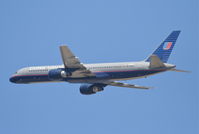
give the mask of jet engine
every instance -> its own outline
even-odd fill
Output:
[[[80,93],[85,95],[89,95],[94,94],[97,92],[103,91],[105,86],[107,85],[101,84],[84,84],[80,86]]]
[[[53,69],[48,72],[48,76],[50,80],[62,80],[62,79],[67,77],[71,75],[71,73],[69,72],[67,72],[63,69]]]

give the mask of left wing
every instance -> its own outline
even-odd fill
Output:
[[[106,82],[101,82],[104,84],[113,86],[122,87],[132,88],[143,89],[149,89],[153,87],[148,87],[136,85],[123,83],[119,82],[109,81],[104,81]]]

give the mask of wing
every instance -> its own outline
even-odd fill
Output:
[[[65,68],[79,68],[86,69],[80,62],[78,58],[74,56],[74,55],[67,46],[60,46],[60,50],[62,58]]]
[[[74,55],[67,46],[60,46],[60,50],[63,62],[66,69],[73,69],[77,70],[72,73],[73,75],[73,77],[80,77],[88,76],[92,76],[96,75],[94,74],[83,65],[75,55],[74,57]]]
[[[132,88],[143,89],[149,89],[153,87],[148,87],[136,85],[128,84],[119,82],[109,81],[104,81],[106,82],[101,82],[104,84],[113,86],[122,87]]]

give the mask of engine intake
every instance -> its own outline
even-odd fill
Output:
[[[67,72],[63,69],[52,69],[54,70],[50,70],[48,73],[48,76],[50,80],[62,80],[62,79],[67,77],[71,75],[71,73]]]
[[[105,86],[104,84],[83,84],[85,85],[81,85],[80,88],[80,93],[85,95],[89,95],[94,94],[97,92],[103,91]]]

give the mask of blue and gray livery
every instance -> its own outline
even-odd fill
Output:
[[[82,64],[79,60],[70,50],[67,46],[60,46],[60,50],[63,62],[63,65],[49,66],[41,66],[29,67],[23,68],[17,71],[10,79],[11,82],[16,83],[26,84],[30,83],[53,82],[64,82],[77,83],[81,83],[80,90],[81,93],[86,95],[95,94],[96,92],[103,91],[105,87],[109,85],[112,86],[124,87],[142,89],[149,89],[150,87],[141,86],[132,84],[128,84],[119,82],[117,81],[124,80],[134,79],[146,77],[162,72],[169,71],[185,72],[187,71],[179,70],[175,69],[176,65],[168,64],[167,62],[170,55],[172,51],[178,37],[181,31],[173,31],[161,44],[146,60],[138,62],[129,62],[111,63],[89,64]]]

